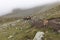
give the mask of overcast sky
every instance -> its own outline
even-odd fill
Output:
[[[0,0],[0,15],[3,15],[15,8],[27,9],[30,8],[37,6],[46,4],[51,3],[58,1],[59,0]]]

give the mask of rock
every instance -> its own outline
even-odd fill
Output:
[[[15,21],[18,22],[20,22],[20,20]]]
[[[48,31],[44,32],[47,33],[48,33]]]
[[[10,39],[14,37],[11,35],[7,38]]]
[[[18,27],[16,27],[16,30],[18,30]]]
[[[60,33],[60,30],[57,31]]]
[[[11,24],[11,26],[15,26],[17,24]]]
[[[39,32],[41,31],[37,32],[33,40],[42,40],[42,39],[44,36],[44,32]]]

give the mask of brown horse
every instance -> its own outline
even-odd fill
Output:
[[[24,17],[23,20],[31,20],[31,17],[29,15],[28,17]]]

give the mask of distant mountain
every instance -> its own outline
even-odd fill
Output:
[[[17,8],[12,11],[12,13],[7,14],[1,17],[5,18],[18,17],[28,16],[34,14],[41,13],[46,11],[59,5],[60,5],[60,2],[55,2],[57,3],[45,4],[47,5],[38,6],[30,9],[24,10],[20,10],[22,9]]]

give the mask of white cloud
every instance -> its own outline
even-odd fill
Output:
[[[49,3],[56,2],[58,0],[0,0],[0,15],[3,15],[10,11],[14,8],[19,8],[24,9],[34,7],[40,5],[48,4]]]

